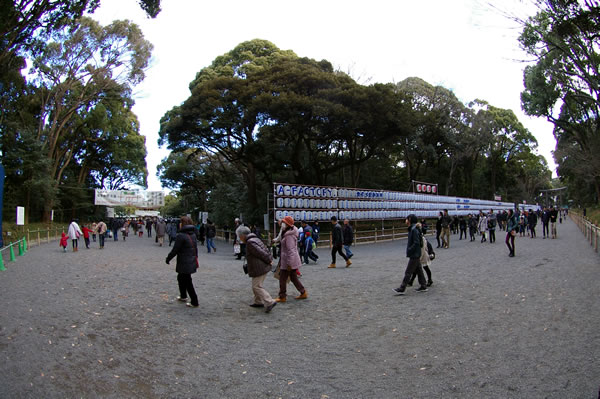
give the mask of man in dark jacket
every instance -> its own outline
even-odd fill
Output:
[[[426,292],[427,290],[426,281],[421,264],[420,260],[423,242],[420,230],[416,226],[418,219],[414,214],[410,214],[406,220],[406,222],[409,226],[408,240],[406,253],[409,260],[401,286],[394,289],[394,292],[399,295],[404,295],[406,287],[410,282],[413,274],[416,272],[420,287],[415,290],[418,292]]]
[[[450,225],[452,224],[452,220],[448,213],[448,209],[444,209],[443,211],[443,215],[441,219],[442,231],[442,248],[449,248],[450,240]]]
[[[177,278],[180,292],[180,296],[176,299],[182,302],[187,302],[188,294],[192,303],[187,303],[187,306],[194,307],[199,307],[198,299],[194,288],[191,275],[196,272],[198,266],[197,253],[197,241],[195,233],[195,227],[191,219],[187,215],[181,218],[180,230],[176,238],[175,243],[171,251],[166,258],[166,262],[168,265],[171,259],[177,256],[177,260],[176,271],[178,274]]]
[[[146,223],[147,237],[151,237],[153,221],[150,218],[146,220]]]
[[[535,229],[537,224],[538,218],[536,213],[531,209],[529,211],[528,217],[528,221],[527,221],[529,229],[531,233],[531,238],[536,238],[536,231]]]
[[[550,211],[548,208],[544,208],[542,215],[543,234],[543,238],[549,237],[549,231],[550,215]]]
[[[271,270],[273,259],[268,249],[256,234],[250,232],[249,228],[242,226],[238,232],[241,242],[246,243],[246,252],[247,270],[248,274],[252,279],[252,288],[254,295],[254,302],[249,306],[260,308],[265,307],[266,314],[270,312],[276,304],[268,292],[264,289],[263,284],[267,275]]]
[[[354,239],[354,233],[351,225],[350,224],[348,219],[344,219],[343,234],[343,244],[346,255],[349,260],[353,257],[353,254],[350,248],[350,247],[353,243]]]
[[[337,221],[337,217],[331,216],[331,222],[333,227],[331,235],[331,246],[332,250],[331,254],[332,258],[332,262],[329,266],[329,268],[336,268],[336,254],[339,254],[346,262],[346,267],[349,267],[352,263],[348,257],[342,252],[343,244],[343,233],[342,228]]]

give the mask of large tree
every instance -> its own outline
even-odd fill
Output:
[[[579,191],[584,192],[586,187],[592,187],[595,192],[595,201],[600,200],[600,164],[597,156],[600,145],[600,51],[600,2],[592,0],[579,1],[567,0],[544,0],[539,2],[540,10],[536,15],[523,22],[524,28],[519,40],[524,50],[534,58],[534,63],[525,68],[524,77],[525,88],[521,96],[523,108],[528,115],[544,117],[555,125],[554,134],[557,140],[555,156],[561,177],[576,182],[583,183]]]

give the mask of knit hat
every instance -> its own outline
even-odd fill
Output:
[[[294,226],[294,219],[290,216],[285,216],[282,221],[289,226],[292,227]]]

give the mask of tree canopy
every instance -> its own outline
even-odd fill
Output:
[[[191,208],[206,210],[224,217],[241,212],[254,222],[266,211],[266,197],[274,180],[293,183],[332,185],[409,190],[412,179],[438,182],[443,193],[491,198],[498,193],[508,200],[535,199],[537,188],[549,185],[550,174],[544,159],[533,152],[537,142],[518,120],[512,111],[498,108],[479,100],[464,105],[449,89],[432,85],[418,78],[409,78],[397,84],[361,85],[346,74],[334,69],[329,61],[297,57],[294,52],[281,50],[266,40],[257,39],[242,43],[201,70],[190,84],[190,97],[166,113],[161,120],[159,145],[165,145],[174,152],[163,161],[158,174],[163,183],[176,190]],[[223,206],[236,210],[222,213]]]

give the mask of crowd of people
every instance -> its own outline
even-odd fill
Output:
[[[256,225],[247,226],[239,219],[235,219],[232,232],[225,225],[224,240],[229,243],[230,233],[233,233],[233,252],[236,259],[244,260],[243,269],[251,277],[254,300],[249,306],[271,312],[277,303],[287,302],[287,286],[290,281],[299,293],[297,300],[308,299],[308,293],[301,281],[300,266],[320,260],[315,252],[321,231],[318,220],[309,225],[305,220],[297,224],[290,215],[278,221],[279,230],[277,236],[270,242],[264,238]],[[74,252],[78,251],[79,238],[83,236],[86,248],[90,249],[90,237],[95,243],[98,236],[99,249],[104,248],[106,237],[118,241],[119,233],[125,242],[132,228],[135,237],[143,237],[144,231],[150,239],[154,233],[156,243],[161,247],[167,235],[169,247],[173,246],[166,259],[166,263],[177,257],[176,273],[180,293],[177,299],[191,307],[199,307],[198,300],[191,277],[199,268],[198,255],[198,242],[207,248],[207,253],[215,253],[216,225],[211,221],[194,224],[189,215],[176,219],[150,218],[131,219],[113,218],[107,224],[102,220],[80,227],[76,219],[72,220],[67,231],[60,240],[60,245],[66,253],[69,238]],[[450,216],[447,209],[440,212],[435,224],[436,248],[449,249],[452,235],[459,235],[459,240],[467,239],[467,229],[471,243],[480,238],[480,243],[496,243],[496,230],[506,233],[505,243],[509,251],[508,257],[516,256],[515,236],[537,238],[536,227],[541,221],[543,238],[557,238],[557,222],[562,223],[562,218],[569,212],[551,208],[495,212],[491,210],[465,216]],[[400,287],[393,289],[396,294],[403,295],[408,287],[418,280],[417,292],[426,292],[433,284],[430,265],[436,256],[433,247],[426,237],[428,230],[427,221],[410,214],[405,221],[408,227],[408,237],[406,255],[409,259]],[[341,225],[335,216],[331,218],[331,232],[330,236],[331,262],[327,268],[335,269],[338,255],[345,261],[346,269],[352,265],[351,259],[354,255],[351,248],[355,240],[354,231],[347,218]],[[279,294],[274,300],[263,286],[268,272],[273,272],[279,283]]]

